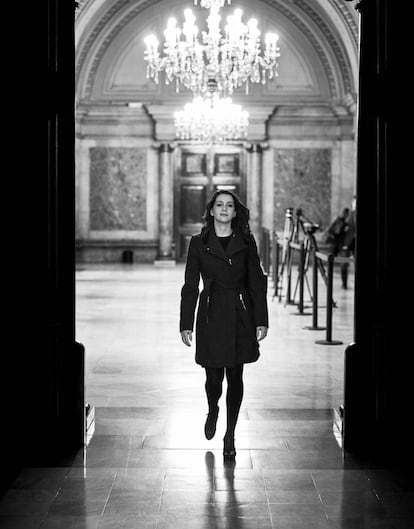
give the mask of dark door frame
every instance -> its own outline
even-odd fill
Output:
[[[83,394],[82,347],[76,344],[74,324],[75,318],[74,145],[75,139],[74,116],[75,81],[74,44],[74,10],[77,4],[62,0],[50,0],[44,5],[8,6],[27,40],[25,65],[32,64],[41,78],[46,47],[38,32],[47,19],[48,68],[43,85],[36,77],[28,89],[28,70],[13,56],[13,84],[16,101],[26,101],[29,88],[33,112],[27,120],[27,105],[4,105],[10,113],[11,129],[5,140],[9,156],[13,155],[15,162],[13,178],[5,178],[4,208],[9,216],[5,231],[12,233],[7,255],[21,258],[7,261],[9,273],[3,299],[7,332],[4,337],[3,415],[4,441],[1,487],[5,488],[23,466],[58,464],[83,445]],[[402,259],[405,237],[404,226],[411,234],[412,212],[401,176],[401,163],[409,154],[405,127],[400,127],[397,103],[401,98],[401,84],[394,79],[405,79],[406,35],[404,13],[387,0],[361,0],[357,3],[361,23],[358,103],[357,232],[355,267],[355,342],[345,349],[344,452],[381,459],[384,464],[404,463],[404,469],[413,466],[413,452],[407,425],[412,399],[412,366],[410,322],[404,323],[407,292],[399,280],[407,262]],[[22,122],[27,142],[15,141],[22,136]],[[23,257],[21,234],[26,234]]]

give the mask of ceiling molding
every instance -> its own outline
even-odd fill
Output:
[[[340,103],[345,94],[354,94],[356,90],[351,67],[343,44],[335,33],[331,29],[328,22],[329,16],[322,16],[315,6],[305,0],[259,0],[284,15],[304,36],[312,46],[320,60],[329,86],[330,94],[333,103]],[[127,0],[121,0],[108,2],[104,0],[96,0],[99,4],[100,8],[91,19],[78,39],[76,62],[76,78],[78,82],[78,93],[85,99],[91,99],[95,77],[102,59],[108,49],[115,38],[125,27],[129,23],[147,9],[158,3],[162,4],[162,0],[138,0],[134,2]],[[354,17],[350,14],[352,7],[342,0],[324,0],[336,9],[352,37],[354,43],[357,38],[357,25]],[[87,10],[92,8],[93,0],[86,0],[78,17],[79,24],[83,14],[86,18]],[[338,65],[336,72],[332,66],[333,62]],[[327,43],[329,47],[323,45],[323,40]],[[313,29],[312,24],[317,30]]]

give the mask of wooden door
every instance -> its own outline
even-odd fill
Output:
[[[204,214],[206,204],[214,191],[218,189],[227,189],[239,196],[241,200],[245,203],[245,177],[243,147],[239,145],[181,145],[176,149],[175,166],[175,195],[174,199],[175,241],[176,261],[185,261],[189,242],[192,235],[199,232],[203,224],[202,218]]]

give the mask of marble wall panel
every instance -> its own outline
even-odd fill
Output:
[[[147,189],[146,180],[147,176],[146,157],[145,149],[125,147],[94,147],[89,149],[90,161],[90,193],[89,197],[90,215],[90,229],[98,231],[103,230],[146,230]]]
[[[274,154],[274,231],[283,231],[285,219],[286,207],[301,208],[306,217],[323,228],[329,224],[331,219],[331,200],[332,156],[331,148],[288,148],[286,149],[275,149]]]

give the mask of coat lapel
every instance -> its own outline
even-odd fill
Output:
[[[229,257],[233,256],[236,253],[245,249],[247,246],[240,234],[236,233],[238,234],[233,234],[233,236],[230,240],[229,244],[227,248],[227,253]]]
[[[208,234],[205,241],[205,250],[226,261],[232,256],[236,253],[245,249],[247,245],[239,234],[233,234],[228,245],[227,250],[227,255],[224,250],[215,233],[215,229],[211,229]]]
[[[208,238],[207,246],[206,250],[218,257],[228,262],[228,258],[226,254],[215,233],[215,229],[211,229],[209,233]]]

